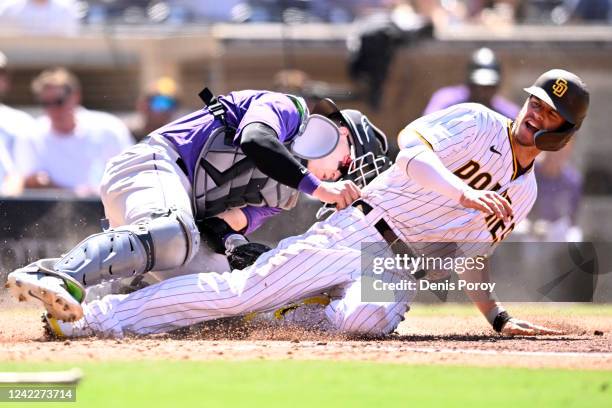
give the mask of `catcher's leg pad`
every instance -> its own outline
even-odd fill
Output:
[[[84,286],[94,285],[103,281],[133,276],[152,270],[165,270],[181,266],[191,260],[199,247],[199,233],[192,216],[170,209],[145,222],[134,225],[123,226],[90,236],[80,243],[56,263],[55,270],[69,275]]]

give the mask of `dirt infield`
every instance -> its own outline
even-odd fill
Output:
[[[219,327],[194,330],[180,335],[157,335],[146,338],[57,340],[51,341],[45,339],[38,310],[18,308],[11,301],[1,300],[0,305],[0,347],[2,351],[1,361],[91,361],[157,359],[191,360],[302,359],[357,360],[402,363],[571,368],[612,370],[612,314],[602,314],[585,312],[574,314],[545,309],[536,313],[528,308],[519,317],[566,330],[566,335],[553,336],[504,338],[494,334],[477,313],[465,312],[453,313],[454,309],[443,309],[439,312],[409,315],[398,329],[398,333],[381,340],[353,339],[297,330],[256,328],[241,330],[225,325]]]

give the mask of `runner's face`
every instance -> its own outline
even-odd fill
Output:
[[[515,139],[520,145],[527,146],[535,146],[535,133],[541,130],[553,131],[559,129],[565,122],[558,112],[540,99],[532,95],[526,101],[521,110],[517,119],[515,134]]]

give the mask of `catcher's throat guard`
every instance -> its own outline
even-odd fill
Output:
[[[303,130],[298,133],[290,147],[292,152],[297,156],[303,159],[310,160],[322,158],[332,153],[338,144],[340,139],[340,133],[338,127],[329,119],[323,116],[316,114],[309,116],[304,125]]]

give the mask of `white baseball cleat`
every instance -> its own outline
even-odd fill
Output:
[[[330,298],[325,295],[320,295],[304,299],[272,311],[251,313],[243,317],[243,321],[248,324],[261,324],[284,327],[299,327],[304,329],[324,331],[329,332],[334,330],[325,313],[325,308],[330,302]]]
[[[94,335],[94,331],[87,327],[84,320],[72,323],[55,319],[48,314],[42,314],[42,320],[46,336],[51,339],[75,338],[84,337],[90,337]]]
[[[43,259],[9,273],[5,286],[18,301],[41,301],[50,315],[56,319],[68,322],[75,321],[83,317],[81,302],[84,297],[85,290],[78,282],[67,275],[54,270],[53,267],[57,259]]]

